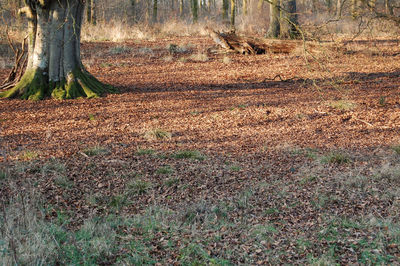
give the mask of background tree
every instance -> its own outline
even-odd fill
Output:
[[[0,93],[0,97],[20,97],[24,99],[41,99],[47,95],[59,99],[83,97],[95,97],[100,95],[111,87],[104,85],[86,71],[81,61],[80,54],[80,37],[82,21],[84,9],[84,2],[80,0],[44,0],[40,1],[30,0],[25,0],[25,7],[19,11],[25,14],[28,20],[29,39],[28,42],[28,60],[26,70],[20,81],[10,90]]]
[[[282,6],[280,14],[281,15],[280,24],[280,37],[283,38],[290,39],[294,39],[298,38],[299,34],[298,27],[298,20],[296,4],[296,0],[281,0],[281,4]]]
[[[278,38],[280,34],[280,15],[279,0],[271,0],[269,4],[270,8],[270,12],[269,17],[270,19],[269,26],[267,34],[267,37],[272,38]]]

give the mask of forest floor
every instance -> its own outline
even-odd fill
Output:
[[[218,265],[241,264],[379,264],[400,263],[400,40],[375,40],[314,44],[287,54],[243,55],[218,52],[209,37],[180,37],[143,41],[82,43],[83,61],[89,71],[102,81],[119,88],[121,92],[96,99],[26,101],[16,100],[0,100],[0,190],[2,202],[0,250],[6,263],[15,260],[24,263],[41,260],[52,263],[139,264]],[[2,67],[0,77],[4,79],[10,69]]]

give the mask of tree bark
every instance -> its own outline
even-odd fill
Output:
[[[337,0],[336,11],[336,16],[338,19],[341,18],[342,12],[342,0]]]
[[[158,14],[158,0],[153,0],[153,7],[152,22],[155,23],[157,22]]]
[[[233,30],[235,30],[235,19],[236,15],[235,13],[236,9],[235,0],[231,0],[230,3],[231,1],[230,14],[230,28]]]
[[[192,10],[192,17],[193,23],[197,23],[198,19],[198,0],[191,0],[192,4],[191,2]]]
[[[298,19],[296,5],[296,0],[283,0],[281,1],[282,5],[281,14],[280,36],[281,38],[292,39],[296,39],[299,37],[298,24]]]
[[[278,6],[279,4],[279,0],[272,0],[269,5],[270,5],[270,21],[268,30],[267,35],[267,37],[272,38],[278,38],[280,34],[280,11]]]
[[[393,16],[394,14],[392,2],[391,0],[385,0],[385,10],[387,15]]]
[[[228,16],[228,12],[229,4],[228,0],[222,0],[222,18],[224,22],[227,20]]]
[[[26,70],[20,81],[12,89],[0,93],[0,98],[7,98],[18,97],[25,99],[38,100],[48,96],[58,99],[68,99],[82,97],[86,97],[90,98],[99,96],[104,92],[113,90],[111,87],[103,84],[86,71],[81,61],[80,54],[80,35],[85,3],[80,0],[50,0],[44,1],[26,0],[27,4],[24,11],[28,18],[29,41],[28,48],[28,61]]]

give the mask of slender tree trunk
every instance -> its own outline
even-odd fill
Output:
[[[233,31],[235,28],[235,23],[236,11],[235,13],[236,9],[235,0],[231,0],[230,3],[231,1],[230,14],[230,27]]]
[[[317,15],[319,12],[318,8],[317,4],[318,6],[318,1],[316,0],[311,0],[311,3],[312,7],[311,5],[312,14],[313,14]]]
[[[98,0],[91,0],[92,2],[91,9],[92,7],[91,16],[92,16],[91,19],[91,23],[92,25],[96,25],[97,23],[97,16],[96,1]]]
[[[385,0],[385,8],[386,14],[392,16],[394,15],[393,6],[391,0]]]
[[[371,12],[373,12],[375,8],[376,4],[376,0],[369,0],[368,3],[369,8]]]
[[[243,10],[243,15],[246,16],[248,15],[248,0],[243,0],[243,8],[242,6]]]
[[[91,20],[92,16],[91,14],[92,10],[92,1],[90,0],[87,1],[86,17],[88,23],[91,24]]]
[[[279,0],[272,0],[270,4],[270,16],[269,14],[270,19],[268,31],[267,33],[267,37],[272,38],[278,38],[280,34],[280,11],[278,6],[279,4]]]
[[[353,19],[356,19],[358,16],[358,0],[352,0],[351,5],[351,14]]]
[[[257,7],[258,10],[261,15],[264,15],[263,7],[264,5],[264,0],[258,0]]]
[[[131,0],[130,3],[131,3],[131,7],[132,11],[131,12],[132,18],[132,22],[135,23],[136,23],[136,0]]]
[[[153,7],[152,22],[155,23],[157,22],[158,16],[158,0],[153,0]]]
[[[336,11],[336,17],[339,18],[341,17],[342,13],[342,0],[337,0]]]
[[[192,10],[192,15],[193,23],[197,23],[198,21],[198,0],[191,0],[192,4],[191,2]]]
[[[223,21],[226,21],[228,18],[228,12],[229,4],[228,0],[222,0],[222,17]]]
[[[180,16],[181,17],[185,16],[184,15],[184,0],[180,0],[179,10]]]
[[[82,64],[80,56],[80,34],[84,9],[84,4],[79,0],[56,0],[46,1],[42,4],[35,1],[30,2],[27,0],[28,4],[23,11],[27,16],[28,20],[29,39],[28,50],[29,51],[27,68],[23,76],[13,89],[0,93],[0,97],[4,98],[19,97],[23,99],[28,99],[37,100],[49,96],[59,99],[66,99],[82,97],[96,97],[111,88],[106,86],[101,83],[86,71]]]
[[[330,14],[332,13],[332,0],[325,0],[329,15]]]

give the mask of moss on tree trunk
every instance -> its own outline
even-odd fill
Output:
[[[84,2],[80,0],[53,0],[43,1],[27,0],[24,13],[27,14],[29,25],[29,49],[27,69],[19,82],[12,89],[0,93],[0,98],[15,98],[19,97],[23,99],[38,100],[48,97],[59,99],[70,99],[84,97],[91,98],[98,97],[107,92],[114,92],[115,90],[110,86],[102,83],[85,70],[80,57],[80,36],[82,20],[82,16],[84,11]]]

